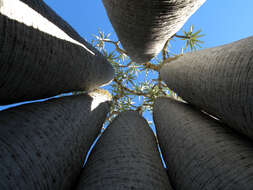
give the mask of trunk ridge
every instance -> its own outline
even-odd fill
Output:
[[[207,49],[191,53],[187,53],[169,64],[165,65],[161,68],[161,79],[166,83],[168,87],[175,91],[182,98],[189,103],[197,107],[218,118],[240,132],[241,132],[253,139],[253,76],[253,36],[245,39],[240,40],[233,43],[217,47]]]
[[[253,189],[253,148],[252,150],[253,142],[233,130],[227,126],[195,109],[190,105],[167,98],[158,98],[155,101],[153,116],[157,130],[158,138],[168,170],[169,177],[174,188],[178,190],[212,190],[216,189],[225,190],[249,190]]]
[[[120,114],[104,132],[92,151],[90,156],[83,170],[77,189],[80,190],[113,190],[126,189],[167,190],[172,189],[169,182],[165,169],[163,167],[158,151],[155,137],[147,123],[137,112],[129,111]]]
[[[1,74],[0,79],[0,105],[40,99],[51,97],[62,93],[66,93],[76,91],[89,91],[108,83],[113,79],[114,71],[111,65],[106,58],[88,43],[83,40],[70,26],[40,0],[27,1],[13,0],[2,0],[2,5],[0,9],[0,58],[1,62],[0,69]]]
[[[34,189],[41,190],[63,190],[71,189],[76,183],[77,178],[80,174],[85,156],[93,142],[99,133],[107,114],[109,111],[109,104],[105,101],[92,110],[91,109],[92,102],[95,101],[93,97],[86,95],[81,95],[77,96],[72,96],[53,99],[44,102],[28,104],[5,110],[0,113],[0,182],[0,190],[7,190],[11,189],[30,190]],[[102,98],[97,96],[96,99]]]
[[[143,63],[148,61],[159,53],[168,39],[176,33],[196,10],[206,1],[204,0],[176,0],[178,1],[170,0],[135,0],[103,0],[103,3],[106,9],[107,14],[122,45],[125,49],[128,56],[130,56],[132,60],[139,63]]]

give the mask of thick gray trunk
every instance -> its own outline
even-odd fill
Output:
[[[204,114],[194,109],[187,104],[166,98],[159,98],[155,101],[154,110],[154,119],[157,130],[158,138],[168,169],[168,173],[174,188],[180,190],[213,190],[217,189],[222,190],[249,190],[253,189],[253,143],[249,140],[233,131],[228,127],[224,125]]]
[[[41,1],[25,1],[32,5],[35,11],[21,1],[17,0],[2,0],[3,5],[0,9],[0,59],[1,63],[0,68],[0,104],[8,104],[18,102],[45,98],[59,94],[73,91],[90,90],[107,83],[112,80],[114,71],[112,67],[103,56],[86,42],[65,22]]]
[[[131,59],[137,62],[144,62],[148,61],[159,53],[162,49],[166,41],[180,29],[188,19],[206,0],[158,0],[103,0],[108,16],[118,36],[118,37]]]
[[[165,81],[167,85],[186,101],[198,107],[215,116],[234,128],[253,138],[253,66],[253,36],[227,45],[218,47],[207,49],[192,53],[188,53],[169,64],[163,66],[161,70],[161,78]]]
[[[167,190],[171,189],[169,181],[159,155],[155,138],[146,121],[136,112],[127,111],[119,115],[108,128],[96,144],[85,166],[77,189],[80,190],[108,190],[131,189],[160,190]]]
[[[67,34],[72,38],[76,40],[84,45],[93,52],[97,55],[102,55],[100,52],[89,43],[82,38],[69,24],[65,21],[53,10],[42,0],[20,0],[36,11],[44,17],[53,23]]]
[[[0,112],[0,190],[34,190],[58,190],[71,189],[75,184],[77,179],[80,174],[85,156],[95,138],[98,134],[107,114],[109,110],[109,104],[105,102],[101,104],[96,108],[93,107],[94,101],[101,99],[101,95],[94,99],[90,96],[86,95],[63,97],[58,99],[54,99],[44,102],[25,105],[10,109]]]

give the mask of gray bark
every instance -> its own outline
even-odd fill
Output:
[[[166,41],[180,29],[188,19],[206,0],[158,0],[103,0],[103,2],[110,20],[118,37],[126,51],[133,61],[140,62],[147,62],[161,51]]]
[[[159,155],[155,138],[147,123],[137,112],[127,111],[128,112],[121,113],[106,130],[93,149],[81,176],[77,190],[107,190],[140,189],[150,190],[171,189],[169,181]]]
[[[109,82],[113,79],[114,70],[105,57],[89,44],[82,39],[73,29],[41,1],[24,1],[29,5],[59,28],[74,40],[87,47],[85,48],[79,45],[59,38],[12,19],[0,13],[0,58],[1,62],[0,69],[0,104],[9,104],[19,102],[45,98],[73,91],[86,91],[91,90]],[[24,16],[24,20],[29,18]],[[3,5],[0,10],[4,8],[4,3]],[[8,0],[2,2],[8,2]]]
[[[235,129],[253,138],[253,57],[253,36],[245,39],[229,44],[223,46],[207,49],[192,53],[188,53],[169,64],[163,66],[161,70],[161,78],[167,85],[186,101],[215,116],[223,121]]]
[[[96,109],[91,110],[91,103],[101,97],[98,97],[94,99],[90,96],[86,95],[80,95],[78,96],[64,97],[57,99],[53,99],[45,102],[28,104],[0,112],[0,189],[3,190],[61,190],[73,189],[80,174],[85,156],[91,145],[99,133],[106,116],[109,110],[109,106],[108,102],[101,103]]]
[[[96,48],[95,48],[89,43],[82,38],[68,23],[64,20],[42,0],[19,0],[21,1],[28,5],[30,7],[35,10],[44,17],[46,18],[57,26],[61,29],[71,37],[81,43],[85,45],[89,49],[97,55],[103,56],[102,55]]]
[[[155,101],[154,110],[154,119],[157,130],[158,138],[164,158],[168,168],[168,173],[174,188],[178,190],[236,190],[249,190],[253,189],[253,142],[236,132],[230,128],[193,108],[187,104],[166,98],[159,98]]]

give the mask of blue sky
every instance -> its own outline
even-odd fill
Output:
[[[245,0],[241,1],[237,0],[207,0],[203,6],[187,21],[183,28],[187,31],[192,23],[195,27],[195,29],[202,29],[202,31],[205,35],[201,40],[205,42],[202,46],[204,48],[212,47],[221,45],[235,41],[249,36],[253,34],[253,27],[252,22],[253,14],[252,10],[253,4],[253,0]],[[68,0],[46,0],[45,2],[70,24],[75,28],[80,35],[89,41],[92,39],[92,34],[97,34],[98,28],[106,33],[111,33],[111,37],[113,40],[117,40],[117,38],[107,16],[101,0],[74,0],[75,4]],[[180,43],[172,44],[178,49],[183,45]],[[148,120],[152,120],[151,114],[145,114],[145,116]]]
[[[205,43],[202,47],[205,48],[217,46],[232,42],[252,35],[253,33],[253,27],[252,22],[253,14],[252,10],[253,4],[253,0],[208,0],[187,22],[183,28],[187,30],[192,23],[196,29],[201,29],[205,35],[202,39]],[[84,38],[89,41],[92,39],[92,34],[97,34],[98,29],[100,29],[106,33],[111,33],[112,40],[118,40],[109,21],[102,3],[102,0],[76,0],[72,1],[68,0],[45,0],[46,3],[52,8],[64,19]],[[0,106],[0,110],[8,107],[5,106]],[[150,121],[150,116],[147,117]]]
[[[253,34],[253,27],[252,22],[253,14],[252,10],[253,4],[253,0],[245,0],[241,1],[237,0],[207,0],[205,4],[189,19],[183,28],[187,30],[192,23],[196,29],[201,29],[205,35],[202,39],[205,43],[202,48],[204,48],[216,46],[232,42],[244,38]],[[46,3],[52,8],[76,30],[81,36],[89,41],[92,39],[92,34],[97,34],[98,29],[100,29],[106,33],[112,33],[111,38],[116,40],[117,38],[109,21],[102,3],[102,0],[77,0],[73,1],[65,0],[45,0]],[[7,107],[3,106],[0,106],[0,110]]]
[[[188,20],[184,27],[187,30],[192,23],[196,28],[200,28],[206,36],[201,39],[205,41],[204,47],[211,47],[220,45],[244,38],[253,34],[253,27],[252,22],[253,14],[252,10],[253,4],[253,0],[207,0],[205,4]],[[86,39],[91,40],[91,34],[96,34],[98,29],[99,28],[107,33],[111,33],[113,38],[116,39],[113,29],[106,15],[106,13],[102,4],[102,0],[75,0],[74,2],[67,0],[44,0],[51,7],[62,17],[69,23]]]

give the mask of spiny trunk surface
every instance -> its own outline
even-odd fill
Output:
[[[58,99],[54,99],[44,102],[25,105],[10,109],[0,112],[0,190],[34,190],[58,190],[71,189],[76,183],[77,178],[80,174],[85,156],[89,148],[101,129],[102,125],[109,110],[109,106],[107,102],[101,104],[92,110],[92,103],[101,97],[94,98],[85,94],[79,96],[63,97]]]
[[[87,91],[98,87],[111,81],[113,77],[114,71],[109,62],[94,48],[86,42],[65,22],[41,1],[35,1],[3,0],[0,9],[0,59],[1,63],[0,68],[0,104],[9,104],[19,102],[45,98],[73,91]],[[28,3],[27,6],[24,2]]]
[[[157,130],[158,138],[165,161],[168,168],[168,173],[174,188],[178,190],[226,190],[249,190],[253,189],[253,142],[226,126],[206,115],[196,110],[187,104],[166,98],[159,98],[155,101],[154,110],[154,119]]]
[[[188,53],[169,64],[163,66],[161,70],[161,78],[167,85],[186,101],[200,108],[222,120],[230,126],[252,138],[253,138],[253,36],[245,39],[226,45],[199,51],[198,52]]]
[[[169,181],[159,155],[155,138],[147,123],[137,112],[128,111],[120,114],[106,130],[95,146],[85,166],[77,189],[80,190],[106,190],[141,189],[150,190],[171,189]]]
[[[133,61],[140,62],[147,62],[161,51],[167,40],[177,32],[194,12],[206,1],[204,0],[156,0],[103,0],[103,2],[110,20],[118,37],[126,51]]]

